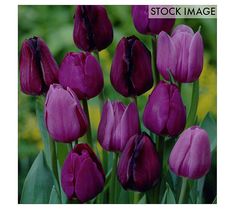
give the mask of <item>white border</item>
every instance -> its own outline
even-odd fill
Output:
[[[37,1],[33,0],[23,1],[17,1],[13,2],[8,0],[7,2],[2,1],[0,8],[1,21],[0,55],[1,60],[0,65],[0,86],[0,94],[1,98],[0,117],[1,121],[0,126],[0,199],[1,208],[32,207],[32,205],[18,205],[17,191],[18,179],[18,164],[17,160],[18,152],[17,142],[18,138],[18,131],[17,126],[18,120],[17,103],[17,93],[18,83],[17,74],[18,70],[17,66],[18,60],[17,46],[18,36],[18,11],[18,4],[88,4],[141,4],[141,2],[136,0],[126,1],[109,1],[105,0],[101,1],[88,1],[70,0],[69,2],[60,0],[43,0]],[[144,0],[142,4],[178,4],[182,5],[187,4],[217,4],[218,16],[218,103],[218,159],[218,187],[217,191],[218,197],[218,205],[129,205],[124,207],[140,208],[138,207],[159,208],[165,207],[170,208],[183,207],[187,208],[198,207],[220,207],[227,208],[234,207],[235,183],[235,171],[234,167],[235,151],[235,139],[234,135],[235,125],[234,119],[235,99],[234,83],[235,75],[235,68],[234,63],[235,57],[234,34],[235,36],[234,12],[234,8],[233,4],[225,1],[177,1],[179,0],[170,1],[166,0],[162,1],[152,1]],[[57,208],[66,207],[100,207],[96,205],[56,205]],[[47,205],[36,205],[33,207],[54,207]],[[119,208],[119,205],[113,205],[112,208]],[[105,208],[111,207],[108,205],[101,206]]]

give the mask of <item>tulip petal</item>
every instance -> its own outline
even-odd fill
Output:
[[[164,79],[168,80],[170,79],[168,71],[169,69],[174,75],[174,73],[176,69],[177,60],[176,49],[174,44],[171,38],[166,32],[163,31],[159,34],[157,46],[157,66],[159,71],[164,78]]]
[[[192,39],[191,43],[189,47],[189,52],[188,69],[187,82],[192,82],[198,79],[202,71],[203,67],[203,41],[200,33],[198,32],[196,32]]]
[[[102,175],[95,164],[90,157],[88,157],[82,161],[80,165],[76,166],[75,167],[76,182],[75,185],[75,192],[78,198],[81,202],[85,202],[93,198],[99,193],[102,191],[104,184],[104,179]]]
[[[131,74],[131,79],[133,87],[137,95],[141,95],[142,94],[148,90],[153,86],[153,80],[151,64],[151,55],[148,49],[138,40],[136,40],[132,48],[132,58],[133,70]]]
[[[145,34],[149,32],[148,29],[148,6],[146,5],[134,5],[136,6],[132,6],[132,16],[134,24],[138,32]]]

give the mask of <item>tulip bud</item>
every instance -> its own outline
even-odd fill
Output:
[[[167,33],[163,32],[160,33],[158,38],[157,59],[157,65],[158,69],[161,74],[166,80],[170,80],[169,71],[170,71],[176,81],[183,82],[187,83],[196,81],[199,77],[202,71],[203,65],[203,41],[201,35],[199,31],[195,33],[193,31],[191,28],[185,25],[178,25],[175,29],[170,37]]]
[[[109,99],[104,105],[103,108],[101,119],[98,130],[98,138],[99,142],[104,149],[108,151],[122,151],[130,137],[140,132],[139,125],[139,120],[138,111],[135,103],[130,103],[127,107],[122,103],[118,101],[111,102]]]
[[[160,168],[161,168],[159,159],[156,151],[155,146],[151,139],[146,133],[141,133],[143,134],[132,136],[127,143],[120,157],[118,165],[118,178],[120,182],[125,189],[137,190],[138,191],[143,192],[149,189],[155,185],[159,179],[160,175]]]
[[[104,49],[109,46],[112,42],[113,38],[113,32],[112,25],[109,19],[106,11],[104,7],[99,5],[81,5],[76,7],[76,9],[74,17],[74,24],[73,37],[74,41],[78,48],[79,48],[85,51],[91,51],[96,50],[100,51]]]
[[[62,62],[59,72],[59,80],[60,84],[64,87],[69,87],[75,92],[79,99],[89,99],[98,95],[102,90],[104,84],[102,70],[96,58],[89,53],[82,53],[84,52],[77,53],[71,52],[67,53]]]
[[[184,131],[180,136],[172,150],[169,159],[169,164],[170,168],[176,175],[186,177],[192,179],[196,179],[200,178],[205,175],[209,171],[211,164],[210,144],[208,135],[206,131],[201,128],[197,126],[192,126]]]
[[[97,157],[88,144],[77,144],[73,150],[71,150],[66,159],[62,168],[61,177],[62,188],[66,194],[69,199],[76,198],[82,203],[87,201],[93,198],[99,194],[103,189],[105,181],[105,174],[101,163]]]
[[[150,19],[149,17],[148,10],[148,6],[146,5],[134,5],[136,6],[132,6],[132,18],[136,29],[139,33],[146,34],[159,34],[161,31],[170,32],[175,22],[175,18],[154,18]]]
[[[181,133],[185,127],[186,119],[186,109],[183,103],[179,90],[176,85],[168,83],[161,81],[155,88],[149,97],[144,112],[143,117],[143,121],[146,128],[159,135],[166,135],[175,136]]]
[[[141,95],[152,87],[153,83],[152,71],[151,66],[151,55],[149,51],[145,46],[139,39],[134,36],[125,38],[125,36],[121,39],[116,48],[116,51],[113,59],[110,76],[111,82],[116,91],[117,91],[121,94],[126,97],[130,96]]]
[[[39,95],[46,91],[50,85],[58,81],[58,66],[56,62],[50,52],[46,44],[42,39],[37,37],[32,38],[28,39],[23,42],[20,54],[20,81],[21,89],[25,94],[34,95]]]
[[[68,87],[66,91],[61,85],[57,84],[50,85],[50,87],[46,97],[45,106],[45,110],[44,114],[46,126],[51,137],[55,140],[61,142],[67,143],[71,142],[84,135],[86,131],[88,126],[88,122],[85,113],[82,108],[77,97],[73,91]]]

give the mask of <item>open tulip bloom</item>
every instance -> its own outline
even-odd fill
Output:
[[[210,112],[203,120],[199,116],[198,102],[201,96],[201,80],[199,85],[199,78],[202,72],[204,48],[202,35],[199,30],[195,33],[192,28],[186,25],[177,25],[170,34],[176,19],[148,18],[148,5],[133,5],[129,14],[130,21],[141,35],[138,39],[135,34],[120,38],[118,43],[114,42],[111,47],[114,52],[106,49],[112,42],[117,30],[112,25],[113,16],[109,19],[108,12],[103,5],[79,5],[75,7],[73,37],[74,45],[82,51],[64,53],[59,67],[46,44],[41,38],[35,36],[29,39],[24,40],[20,51],[19,66],[20,86],[23,93],[39,97],[35,98],[36,106],[36,115],[43,141],[43,148],[34,162],[26,178],[21,195],[21,203],[178,203],[203,203],[205,198],[203,193],[204,185],[209,184],[205,176],[214,178],[213,160],[216,138],[214,131],[216,127],[216,122]],[[149,50],[149,42],[143,41],[150,37],[152,41],[152,51]],[[115,27],[120,23],[115,21]],[[113,58],[107,62],[107,57]],[[101,49],[104,53],[99,56]]]

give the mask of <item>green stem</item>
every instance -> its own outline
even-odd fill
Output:
[[[116,192],[116,182],[115,184],[116,178],[117,165],[118,157],[118,153],[114,153],[113,165],[112,168],[111,179],[110,194],[109,193],[110,197],[110,203],[115,203],[116,197],[115,190]]]
[[[152,56],[153,74],[155,77],[156,86],[158,84],[160,80],[160,76],[158,71],[157,69],[157,65],[156,61],[157,57],[156,58],[157,53],[156,48],[157,50],[157,39],[156,35],[152,35]]]
[[[185,197],[187,189],[187,180],[188,179],[184,178],[182,180],[182,185],[180,194],[178,203],[181,204],[183,204],[185,200]]]
[[[159,155],[161,166],[161,174],[160,179],[158,183],[158,185],[156,185],[154,193],[154,203],[159,203],[160,199],[159,196],[160,198],[161,190],[161,186],[163,178],[164,160],[164,152],[165,144],[165,140],[164,136],[158,136],[157,146],[157,150]]]
[[[87,139],[88,145],[89,143],[92,147],[92,136],[91,125],[90,121],[89,112],[87,101],[88,100],[84,99],[82,101],[84,111],[85,111],[88,121],[88,128],[87,135]]]
[[[199,80],[198,80],[194,82],[193,85],[191,100],[190,110],[189,111],[187,119],[186,128],[190,127],[191,126],[195,123],[196,115],[198,106],[199,96]]]
[[[135,103],[138,110],[138,105],[137,96],[132,96],[131,99],[131,101]],[[138,118],[139,118],[139,127],[141,131],[141,125],[140,118],[140,114]],[[139,112],[138,113],[139,115]]]
[[[60,186],[58,185],[60,185],[59,181],[60,183],[59,176],[57,166],[57,156],[55,142],[54,140],[50,138],[50,143],[51,159],[51,168],[56,180],[55,185],[58,190],[58,194],[60,194]]]

